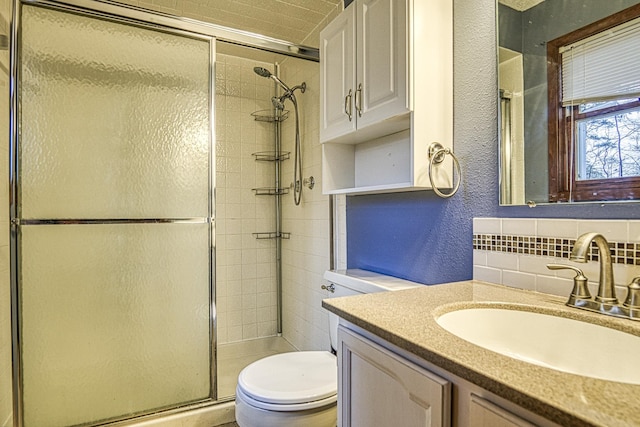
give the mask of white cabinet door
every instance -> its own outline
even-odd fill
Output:
[[[382,123],[387,119],[401,115],[409,112],[408,81],[408,26],[407,0],[356,0],[355,4],[345,10],[320,33],[321,91],[321,121],[320,142],[334,141],[355,143],[383,136],[408,128],[410,122],[388,124]],[[366,128],[370,128],[360,137],[352,133]]]
[[[450,426],[451,386],[449,382],[397,355],[348,329],[340,326],[338,336],[339,340],[338,361],[339,374],[338,389],[338,426],[345,427],[401,426],[405,427],[422,426],[439,427]]]
[[[408,25],[407,0],[361,0],[356,3],[357,13],[357,41],[356,45],[357,59],[357,85],[355,89],[355,105],[357,109],[358,129],[363,128],[409,111],[408,98],[407,54],[408,36]]]
[[[470,427],[535,427],[535,425],[492,403],[473,394],[472,393],[470,401]]]
[[[353,103],[356,84],[355,45],[355,6],[347,9],[321,31],[320,36],[320,74],[321,84],[320,141],[326,141],[353,132],[356,128],[355,107]]]

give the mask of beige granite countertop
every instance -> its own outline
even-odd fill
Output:
[[[452,310],[483,305],[506,307],[517,303],[523,309],[587,321],[607,326],[640,336],[640,322],[613,318],[564,306],[565,299],[529,291],[525,291],[478,281],[466,281],[455,283],[422,287],[406,290],[328,299],[323,301],[323,307],[356,325],[411,353],[520,406],[564,426],[640,426],[640,386],[584,377],[533,365],[487,350],[463,340],[441,328],[435,321],[438,316]],[[640,353],[637,360],[640,367]]]

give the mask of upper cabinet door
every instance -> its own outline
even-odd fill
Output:
[[[391,134],[409,128],[408,41],[408,15],[407,0],[356,0],[320,33],[321,85],[321,142],[357,143]]]
[[[322,141],[331,140],[346,134],[352,133],[356,128],[354,97],[356,82],[355,47],[356,27],[355,8],[351,7],[346,10],[327,26],[320,34],[320,62],[321,96],[322,100],[320,118],[321,116],[320,137]]]
[[[356,3],[357,13],[357,81],[355,105],[358,111],[358,128],[360,129],[398,115],[409,112],[408,85],[408,63],[407,59],[408,41],[408,17],[406,0],[361,0]]]

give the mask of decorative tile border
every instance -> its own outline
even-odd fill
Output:
[[[473,234],[473,249],[478,250],[553,257],[568,259],[575,243],[576,239],[546,237],[524,236],[489,234]],[[609,242],[612,259],[614,263],[630,265],[640,265],[640,243],[616,242]],[[598,261],[599,258],[598,249],[594,243],[592,243],[588,259],[591,261]]]

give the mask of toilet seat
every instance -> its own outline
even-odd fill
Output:
[[[288,411],[298,411],[317,408],[335,403],[337,399],[337,358],[332,354],[325,351],[303,351],[278,354],[261,359],[244,368],[238,378],[237,394],[242,396],[243,400],[250,401],[251,405],[265,410]]]

